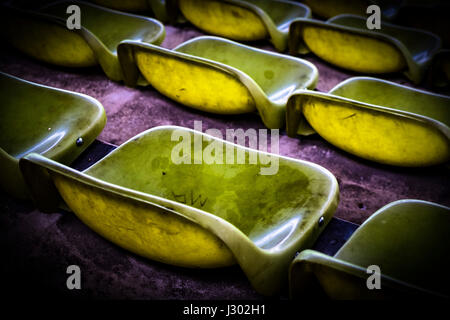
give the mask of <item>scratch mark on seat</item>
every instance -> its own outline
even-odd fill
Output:
[[[341,119],[344,120],[348,119],[357,115],[356,114],[356,113],[354,113],[350,115],[343,118]]]

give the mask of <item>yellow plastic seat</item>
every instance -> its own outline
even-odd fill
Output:
[[[287,132],[289,136],[294,137],[305,127],[304,120],[320,135],[330,143],[350,153],[369,160],[391,165],[411,167],[420,166],[429,166],[447,162],[450,158],[450,97],[426,92],[379,79],[366,77],[355,77],[347,80],[338,85],[328,93],[315,92],[304,90],[297,91],[289,99],[287,106]]]
[[[158,46],[131,41],[125,41],[120,44],[118,51],[121,64],[124,71],[125,83],[133,87],[143,78],[157,90],[172,99],[184,105],[204,111],[220,114],[239,114],[258,111],[265,125],[269,128],[280,128],[284,126],[286,102],[291,93],[300,88],[314,88],[318,78],[318,72],[315,66],[308,61],[292,57],[254,48],[221,38],[207,36],[193,39],[184,43],[172,50],[165,49]]]
[[[25,199],[29,197],[29,193],[19,169],[19,159],[29,153],[38,153],[53,160],[69,164],[94,141],[105,125],[106,121],[105,112],[100,102],[86,95],[50,87],[23,80],[0,72],[0,95],[2,99],[2,106],[0,110],[0,186],[2,190],[20,199]]]
[[[290,268],[290,294],[293,299],[311,298],[326,296],[333,299],[377,299],[415,297],[450,297],[450,277],[447,272],[450,265],[449,253],[450,249],[450,208],[429,202],[418,200],[401,200],[389,204],[379,210],[360,226],[334,257],[311,250],[305,250],[296,257]],[[373,285],[375,281],[369,278],[376,269],[372,267],[368,270],[369,265],[379,267],[380,275],[379,289],[369,289],[368,282]]]
[[[4,7],[1,13],[0,34],[13,46],[26,54],[36,59],[52,64],[69,67],[86,67],[100,65],[105,73],[110,79],[118,81],[123,79],[117,55],[117,47],[120,42],[126,39],[159,44],[163,41],[165,34],[163,25],[157,20],[121,12],[82,2],[57,2],[44,7],[37,12],[33,12],[11,7]],[[66,13],[67,7],[72,4],[80,6],[81,16],[81,29],[69,30],[66,25],[66,19],[70,16]]]
[[[102,236],[124,248],[145,257],[173,265],[196,268],[213,268],[231,265],[237,262],[258,292],[269,295],[274,294],[287,282],[288,268],[296,251],[311,246],[332,216],[337,206],[339,192],[336,179],[329,171],[313,163],[272,155],[273,162],[276,157],[279,165],[277,173],[272,175],[261,174],[261,168],[270,166],[262,159],[267,153],[246,148],[183,127],[158,127],[139,134],[84,171],[80,172],[37,154],[28,155],[20,161],[20,167],[32,191],[35,204],[43,211],[55,211],[62,198],[69,208],[87,225]],[[245,160],[243,164],[227,162],[223,159],[223,164],[206,162],[194,164],[196,158],[207,152],[209,144],[220,145],[224,157],[235,156],[242,152]],[[181,153],[177,148],[181,137],[189,150]],[[174,152],[189,162],[176,164],[173,159]]]
[[[239,41],[254,41],[269,38],[272,43],[278,51],[286,51],[287,45],[289,26],[293,19],[300,18],[311,18],[310,8],[302,4],[290,1],[278,0],[179,0],[178,5],[185,18],[200,29],[211,34]]]
[[[384,22],[381,23],[381,29],[368,30],[366,24],[366,18],[354,15],[340,15],[323,22],[318,20],[304,19],[297,19],[291,23],[289,37],[289,47],[292,54],[311,51],[324,60],[336,66],[357,72],[375,74],[398,72],[402,72],[413,82],[420,83],[433,57],[442,45],[439,37],[431,33],[415,29],[402,27]]]

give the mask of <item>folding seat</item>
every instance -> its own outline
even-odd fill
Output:
[[[276,294],[287,281],[289,266],[296,252],[311,246],[330,220],[337,207],[339,190],[336,179],[329,171],[313,163],[272,155],[278,162],[279,168],[276,175],[262,175],[259,170],[266,165],[261,160],[265,153],[230,143],[199,132],[180,127],[166,126],[153,128],[134,137],[82,172],[78,171],[38,154],[29,154],[20,160],[20,167],[31,190],[34,202],[41,211],[53,212],[64,203],[88,226],[107,239],[126,249],[150,259],[178,266],[196,268],[211,268],[229,266],[237,262],[258,292],[268,295]],[[219,143],[231,153],[244,152],[246,161],[242,163],[209,164],[175,163],[171,157],[180,135],[189,140],[188,146],[194,149],[195,143]],[[194,150],[186,159],[191,160],[199,154]],[[254,156],[258,156],[258,161],[253,164],[248,160]]]
[[[448,254],[450,250],[450,208],[429,202],[418,200],[401,200],[389,204],[380,209],[361,225],[338,252],[333,257],[311,250],[305,250],[296,257],[290,268],[290,293],[292,298],[300,299],[326,296],[335,299],[376,299],[418,297],[449,297],[450,276],[447,271],[450,266],[450,259]],[[374,274],[378,269],[381,274]],[[368,277],[379,277],[378,280]]]
[[[0,126],[2,134],[0,138],[0,185],[2,189],[16,197],[25,199],[29,197],[29,193],[19,169],[19,159],[29,153],[37,153],[54,160],[68,165],[81,154],[95,139],[99,135],[106,123],[106,117],[104,107],[96,100],[86,95],[50,87],[23,80],[0,72],[0,94],[2,98],[2,106],[0,110]]]
[[[222,38],[207,36],[202,36],[188,41],[171,50],[154,45],[142,43],[138,41],[124,41],[119,45],[118,54],[124,73],[125,83],[131,86],[142,84],[146,81],[163,94],[180,103],[200,110],[220,114],[240,114],[254,111],[258,111],[265,125],[271,129],[284,127],[285,121],[285,113],[286,103],[291,93],[298,89],[305,88],[314,89],[318,79],[318,72],[315,66],[308,61],[247,46]]]
[[[416,29],[399,26],[381,21],[381,29],[368,30],[366,23],[367,18],[362,16],[343,14],[332,18],[325,22],[317,20],[301,18],[297,19],[291,23],[289,34],[289,46],[291,54],[312,52],[322,59],[338,67],[362,73],[377,74],[397,72],[403,72],[407,78],[416,83],[421,82],[433,57],[441,47],[441,39],[432,33]]]
[[[285,51],[287,47],[287,43],[289,26],[293,19],[300,18],[310,18],[311,14],[310,9],[303,4],[290,1],[275,0],[180,0],[178,2],[179,8],[184,17],[193,24],[200,29],[211,34],[239,41],[252,41],[264,39],[269,39],[278,51]]]
[[[2,7],[1,29],[0,33],[8,42],[21,51],[34,58],[52,64],[68,67],[87,67],[99,65],[111,80],[120,81],[123,77],[117,55],[117,45],[124,40],[132,40],[158,44],[163,41],[165,34],[164,27],[158,20],[116,11],[91,4],[82,2],[58,2],[43,7],[38,11],[29,11],[8,6]],[[72,30],[67,29],[67,20],[69,16],[66,11],[69,6],[75,4],[80,7],[81,28]]]
[[[308,125],[325,139],[334,145],[350,153],[369,160],[391,165],[411,167],[429,166],[447,162],[450,157],[450,97],[431,93],[379,79],[366,77],[355,77],[344,81],[331,90],[328,94],[314,91],[300,90],[291,95],[287,104],[287,134],[293,137],[298,133],[305,132]]]

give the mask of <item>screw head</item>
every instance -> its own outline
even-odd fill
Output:
[[[324,218],[325,217],[321,216],[318,221],[319,228],[320,227],[324,224]]]
[[[79,137],[76,141],[76,145],[78,146],[82,146],[84,142],[83,138],[81,137]]]

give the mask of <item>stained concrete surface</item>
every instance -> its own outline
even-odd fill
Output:
[[[0,220],[0,241],[8,261],[1,264],[2,274],[7,276],[10,289],[17,294],[69,296],[104,298],[172,299],[262,299],[251,287],[241,270],[237,267],[214,270],[193,270],[174,267],[147,260],[129,253],[101,238],[81,223],[73,214],[66,212],[44,214],[34,209],[30,203],[19,202],[1,193]],[[99,68],[71,69],[52,66],[29,58],[11,48],[3,48],[0,57],[0,70],[24,79],[47,85],[87,94],[99,100],[105,108],[108,121],[98,139],[118,145],[146,129],[161,125],[177,125],[192,128],[194,120],[202,120],[204,129],[216,128],[225,133],[226,128],[265,128],[258,115],[252,114],[233,116],[214,115],[187,108],[166,98],[150,87],[142,88],[130,88],[107,79]],[[334,216],[359,224],[379,208],[392,201],[407,198],[423,199],[450,206],[449,187],[449,166],[407,169],[380,165],[354,157],[334,147],[316,135],[299,138],[290,138],[281,130],[280,137],[280,155],[311,161],[328,168],[337,178],[340,188],[340,204]],[[305,58],[316,65],[320,73],[317,91],[327,91],[343,80],[356,75],[331,66],[308,54]],[[187,26],[180,27],[166,26],[166,38],[162,46],[171,48],[202,33],[193,27]],[[66,279],[65,268],[72,263],[80,266],[83,274],[83,289],[79,291],[67,291],[65,284]],[[383,78],[405,84],[411,85],[401,74],[383,76]],[[261,48],[273,50],[266,41],[253,44]],[[285,290],[280,298],[287,298]]]

